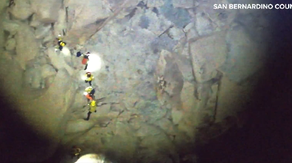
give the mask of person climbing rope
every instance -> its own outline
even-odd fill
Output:
[[[75,146],[73,146],[71,150],[71,158],[73,159],[75,157],[79,158],[80,157],[81,149]]]
[[[88,66],[89,56],[90,52],[85,53],[87,54],[82,54],[79,50],[79,52],[77,52],[76,56],[78,57],[82,57],[80,56],[84,57],[82,59],[82,64],[85,65],[84,71],[85,70],[86,70]]]
[[[88,102],[92,100],[93,100],[94,96],[89,94],[90,93],[84,92],[85,97],[86,97]]]
[[[88,101],[88,102],[94,98],[95,89],[91,86],[90,86],[86,88],[85,87],[85,91],[84,94]]]
[[[89,105],[89,110],[87,114],[87,117],[88,118],[84,119],[88,121],[92,112],[96,112],[96,106],[97,108],[96,101],[94,99],[93,100],[92,99],[88,105]]]
[[[86,72],[86,76],[85,83],[89,83],[90,86],[92,86],[92,80],[94,79],[93,75],[89,72]]]
[[[92,86],[88,86],[90,87],[85,88],[85,92],[86,92],[91,96],[93,96],[95,94],[95,90]]]
[[[62,35],[58,35],[58,39],[57,37],[58,43],[58,48],[61,52],[63,48],[66,44],[66,42],[63,42],[61,36]]]

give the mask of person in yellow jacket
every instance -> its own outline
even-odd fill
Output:
[[[86,75],[85,83],[89,83],[90,86],[92,86],[92,80],[94,79],[93,75],[89,72],[87,72]]]
[[[92,86],[88,86],[90,87],[85,88],[85,90],[84,94],[88,101],[88,102],[94,98],[95,90]]]
[[[88,110],[87,118],[84,120],[89,120],[90,116],[92,112],[96,112],[97,103],[96,100],[93,99],[93,101],[92,99],[88,105],[89,105],[89,112]]]
[[[57,39],[58,41],[58,48],[61,52],[63,48],[66,44],[66,42],[63,42],[61,36],[59,35]]]

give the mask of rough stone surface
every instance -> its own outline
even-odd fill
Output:
[[[40,22],[47,23],[53,23],[57,21],[58,19],[58,12],[61,7],[62,4],[61,1],[57,0],[50,0],[44,1],[34,0],[30,0],[30,4],[32,5],[32,8],[35,13],[37,18]]]
[[[42,78],[46,78],[50,76],[52,76],[56,74],[56,70],[50,65],[48,64],[46,64],[42,66],[41,69],[41,74]]]
[[[216,121],[219,122],[223,120],[226,116],[227,115],[233,116],[242,109],[244,108],[245,101],[249,101],[250,100],[249,93],[251,91],[249,87],[245,86],[241,86],[231,81],[226,77],[224,77],[223,76],[220,90],[219,95],[217,110],[218,113],[216,117]],[[235,109],[230,109],[231,107]]]
[[[173,0],[173,6],[177,8],[180,8],[178,7],[183,8],[193,8],[197,6],[199,4],[195,1],[183,0]]]
[[[68,134],[76,133],[81,132],[87,130],[91,127],[95,125],[94,124],[93,122],[88,122],[81,119],[77,121],[69,121],[67,124],[66,130],[65,133]]]
[[[190,44],[190,52],[192,56],[193,70],[195,74],[196,80],[199,82],[204,82],[211,79],[214,75],[214,71],[218,68],[224,63],[227,56],[227,46],[225,42],[224,36],[224,32],[207,37],[205,37],[194,42]]]
[[[99,23],[101,22],[110,16],[112,12],[110,10],[108,5],[103,3],[104,2],[100,1],[91,0],[86,3],[81,2],[83,1],[75,0],[71,0],[69,1],[65,1],[68,2],[63,5],[68,8],[68,33],[68,37],[67,38],[72,45],[75,45],[79,43],[84,44],[86,40],[96,32],[98,28],[101,24]]]
[[[59,12],[58,14],[58,16],[59,14],[58,19],[56,23],[54,23],[54,36],[63,35],[65,31],[65,34],[67,34],[67,20],[66,11],[65,9],[61,9],[57,12]]]
[[[265,61],[265,56],[264,58],[265,51],[263,46],[253,41],[251,37],[244,28],[239,25],[234,25],[234,27],[227,32],[226,40],[228,47],[229,51],[228,53],[226,62],[219,68],[233,81],[239,83],[244,80],[249,76],[253,74],[257,71],[258,71]]]
[[[158,7],[164,5],[165,2],[162,0],[147,0],[145,1],[148,8],[149,6],[150,8],[153,7]]]
[[[202,36],[210,34],[213,32],[214,28],[211,21],[208,18],[205,13],[199,13],[198,15],[197,13],[196,20],[196,28],[198,32],[199,35]]]
[[[59,54],[53,49],[55,48],[49,48],[47,51],[47,53],[53,66],[57,69],[59,70],[60,69],[64,68],[68,71],[70,75],[73,75],[74,71],[74,69],[68,65],[65,61],[65,57],[69,57],[67,56],[65,56],[59,53]]]
[[[3,27],[4,31],[8,31],[10,34],[11,35],[15,35],[20,27],[20,24],[19,23],[14,21],[8,20],[4,19],[6,20],[3,20]]]
[[[52,31],[50,31],[51,29],[51,25],[48,25],[44,26],[38,26],[35,31],[35,35],[36,39],[41,39],[47,36],[48,35],[50,35],[48,33]]]
[[[165,1],[164,5],[158,8],[159,13],[160,13],[164,16],[170,21],[178,27],[182,28],[189,23],[191,18],[187,10],[180,8],[175,8],[172,3],[172,0],[165,0]]]
[[[183,30],[179,29],[174,27],[175,28],[171,28],[169,31],[169,34],[171,38],[175,40],[179,40],[184,37],[184,33]]]
[[[16,19],[24,20],[26,19],[33,14],[33,12],[31,8],[30,0],[14,0],[15,4],[15,6],[11,7],[9,11]]]
[[[35,58],[40,52],[39,50],[39,46],[37,41],[32,30],[28,25],[24,24],[21,23],[20,25],[19,32],[18,30],[16,37],[15,35],[16,41],[16,54],[15,58],[19,63],[23,69],[25,69],[26,63],[31,60]]]
[[[33,88],[40,88],[41,86],[42,78],[42,74],[40,69],[32,68],[28,68],[27,70],[26,68],[24,75],[25,83],[29,85]]]
[[[15,49],[16,44],[16,40],[14,38],[10,38],[12,39],[7,40],[5,45],[5,49],[9,51],[11,51]]]
[[[182,118],[183,113],[181,113],[183,112],[176,109],[172,109],[172,120],[174,125],[178,124]]]
[[[69,163],[77,161],[68,157],[68,152],[74,144],[82,149],[82,154],[93,153],[104,154],[110,162],[174,162],[198,162],[195,151],[196,145],[207,142],[236,124],[241,124],[242,118],[239,113],[250,99],[249,94],[259,75],[264,61],[265,45],[274,33],[268,35],[274,27],[269,19],[278,19],[269,12],[261,10],[229,10],[213,9],[213,4],[239,3],[239,1],[213,0],[204,1],[170,0],[105,0],[101,1],[91,0],[85,1],[72,0],[56,1],[29,0],[30,4],[25,1],[15,0],[16,6],[4,9],[11,10],[2,15],[3,20],[0,26],[0,42],[3,46],[0,58],[1,71],[0,72],[1,88],[8,100],[15,100],[13,114],[7,115],[9,124],[14,121],[9,116],[19,116],[24,125],[29,125],[35,136],[14,137],[21,129],[18,124],[12,131],[11,141],[1,135],[1,142],[9,142],[8,146],[1,144],[2,154],[10,158],[9,162],[41,162],[51,157],[48,161]],[[87,52],[98,55],[101,59],[101,70],[91,71],[95,78],[92,83],[96,91],[95,97],[102,106],[98,106],[96,112],[92,113],[88,122],[84,120],[88,112],[88,102],[83,93],[88,84],[82,78],[85,73],[80,57],[75,57],[76,51]],[[61,52],[53,50],[59,33],[67,44]],[[156,78],[163,74],[166,83],[164,89],[160,90]],[[0,1],[0,11],[7,5]],[[226,121],[227,116],[232,117],[233,122]],[[98,64],[91,60],[89,67]],[[6,134],[0,124],[0,133]],[[48,140],[43,143],[42,138]]]

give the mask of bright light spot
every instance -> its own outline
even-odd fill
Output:
[[[89,56],[88,66],[86,71],[88,72],[92,72],[99,71],[101,68],[103,63],[101,58],[98,54],[94,53],[91,53]]]
[[[87,78],[85,74],[81,74],[81,79],[84,80]]]
[[[82,93],[86,96],[88,93],[86,92]]]
[[[70,56],[71,55],[70,51],[68,47],[64,46],[61,52],[64,56]]]
[[[104,157],[103,155],[93,154],[87,154],[82,156],[74,163],[104,163],[105,161],[104,162]]]

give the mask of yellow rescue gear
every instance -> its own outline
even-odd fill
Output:
[[[92,74],[90,77],[89,76],[88,78],[86,74],[86,78],[87,77],[85,81],[92,81],[94,78]]]
[[[91,86],[89,88],[88,86],[85,90],[85,92],[90,93],[93,89]]]
[[[90,103],[90,110],[88,111],[92,112],[95,112],[96,110],[96,101],[94,100],[93,99]]]
[[[92,100],[90,104],[90,106],[96,106],[96,101],[94,100]]]
[[[59,44],[60,46],[64,47],[66,44],[64,42],[60,41]]]

